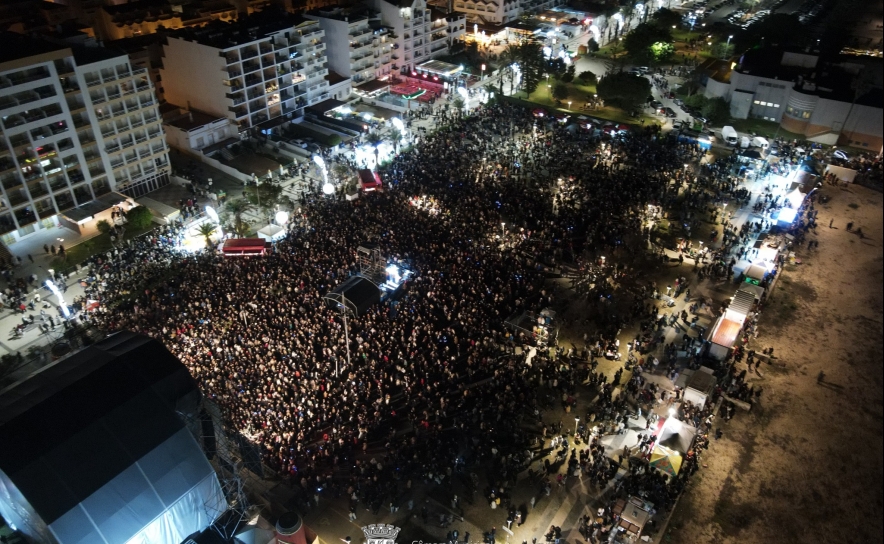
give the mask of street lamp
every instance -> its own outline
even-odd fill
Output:
[[[727,40],[726,45],[724,52],[725,58],[727,58],[729,50],[729,46],[730,42],[733,37],[733,35],[729,35]]]
[[[483,64],[481,66],[481,76],[480,80],[483,81],[484,79],[484,72],[486,68],[486,66],[487,65]]]
[[[575,416],[575,437],[578,433],[579,429],[580,418],[579,416]]]
[[[501,222],[502,232],[502,236],[505,236],[505,222]]]
[[[572,101],[569,100],[568,103],[568,108],[570,111],[571,107]]]

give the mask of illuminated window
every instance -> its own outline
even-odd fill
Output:
[[[754,100],[754,104],[759,105],[760,103],[760,101],[758,100]]]

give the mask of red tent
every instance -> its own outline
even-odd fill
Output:
[[[270,250],[270,243],[261,238],[240,238],[238,239],[230,239],[226,240],[222,249],[222,253],[226,256],[237,256],[264,255]]]
[[[379,174],[368,169],[359,169],[357,173],[361,187],[365,191],[382,190],[382,183]]]

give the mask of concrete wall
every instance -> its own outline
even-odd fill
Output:
[[[347,78],[351,75],[351,68],[349,53],[349,23],[345,21],[311,15],[308,15],[307,18],[318,21],[319,25],[325,32],[325,40],[328,68]],[[367,28],[367,20],[365,25]]]
[[[730,99],[730,85],[731,84],[717,81],[711,78],[709,78],[706,84],[704,95],[708,98],[723,98],[729,101]]]
[[[167,101],[185,108],[190,107],[223,117],[230,117],[226,95],[227,88],[221,82],[226,76],[226,72],[222,71],[226,66],[226,59],[218,54],[220,50],[176,38],[169,38],[164,50],[163,68],[161,72],[165,97]]]
[[[744,119],[748,118],[752,103],[752,94],[747,92],[739,91],[732,92],[730,103],[730,113],[732,118],[739,119]]]

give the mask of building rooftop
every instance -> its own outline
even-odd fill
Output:
[[[113,48],[81,46],[73,46],[71,49],[74,55],[75,60],[78,66],[81,66],[125,56],[128,61],[128,57],[125,51]]]
[[[339,7],[341,6],[330,6],[316,9],[306,12],[305,15],[347,22],[351,24],[369,19],[362,9],[358,9],[361,6],[357,6],[357,9]]]
[[[215,20],[201,27],[180,29],[168,32],[168,36],[188,41],[192,41],[206,46],[224,50],[262,39],[275,33],[307,23],[319,24],[315,21],[274,9],[267,9],[239,19],[234,22],[227,22]]]
[[[783,64],[785,52],[780,49],[767,48],[750,50],[743,54],[735,70],[740,73],[770,79],[780,80],[793,84],[796,90],[804,94],[819,96],[826,99],[851,103],[854,99],[854,91],[851,85],[856,77],[838,63],[843,60],[837,57],[832,61],[818,58],[812,59],[816,55],[799,52],[791,52],[792,56],[804,57],[814,60],[813,65],[800,66]],[[876,107],[881,107],[881,98],[884,93],[880,87],[873,86],[855,99],[857,104]],[[876,68],[880,72],[884,64],[879,64]]]
[[[65,45],[61,45],[37,38],[33,38],[9,31],[2,31],[0,34],[0,64],[43,54],[55,51],[62,51],[69,48]],[[4,68],[0,67],[0,71]]]
[[[350,78],[345,77],[329,69],[329,73],[324,77],[329,83],[330,86],[336,85]]]
[[[217,121],[226,120],[226,118],[211,114],[206,113],[198,110],[191,109],[191,110],[172,120],[164,122],[169,125],[184,131],[189,131],[213,123]]]

